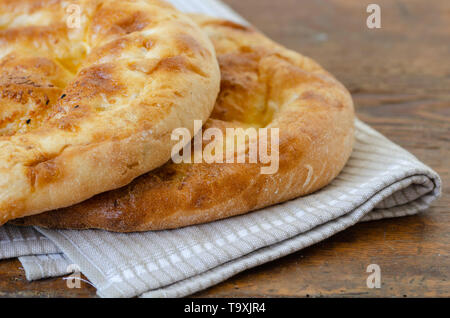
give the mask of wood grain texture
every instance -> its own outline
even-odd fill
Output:
[[[197,297],[319,297],[323,296],[400,297],[450,297],[450,291],[450,192],[447,186],[450,182],[450,2],[443,0],[424,1],[418,0],[377,0],[382,10],[382,29],[370,30],[366,27],[366,8],[370,1],[331,0],[327,1],[267,0],[224,0],[270,37],[290,48],[313,57],[345,84],[353,94],[359,118],[417,156],[441,175],[444,184],[443,195],[428,211],[416,216],[359,224],[323,242],[281,259],[242,273],[223,283],[195,295]],[[0,261],[0,296],[35,297],[95,297],[95,288],[83,283],[81,289],[68,289],[62,277],[28,284],[17,260]],[[380,289],[366,288],[367,266],[375,263],[381,266],[382,284]]]

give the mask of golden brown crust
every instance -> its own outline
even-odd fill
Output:
[[[38,225],[43,227],[80,229],[97,228],[120,232],[126,232],[169,229],[216,220],[248,212],[311,193],[325,186],[340,173],[352,151],[354,135],[354,111],[351,96],[341,84],[312,60],[279,46],[252,29],[229,22],[200,16],[195,19],[207,33],[215,45],[222,75],[221,90],[211,119],[206,123],[204,130],[213,127],[225,131],[227,127],[265,127],[280,128],[279,169],[276,174],[261,174],[261,164],[219,164],[177,164],[170,162],[158,169],[140,177],[126,187],[96,196],[87,201],[72,207],[18,220],[13,224],[26,225]]]
[[[213,46],[207,37],[193,21],[164,2],[157,0],[88,0],[78,1],[82,14],[79,27],[67,25],[66,2],[51,0],[0,0],[0,224],[12,219],[76,204],[97,194],[124,186],[140,175],[160,166],[169,160],[173,143],[170,138],[170,132],[177,127],[185,127],[194,132],[193,121],[197,119],[206,120],[210,114],[219,90],[220,74]]]

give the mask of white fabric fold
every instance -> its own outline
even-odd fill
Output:
[[[0,259],[19,257],[29,280],[64,275],[70,272],[72,264],[76,264],[97,289],[98,295],[104,297],[182,297],[209,287],[245,270],[289,254],[325,239],[361,221],[368,221],[416,214],[427,209],[440,194],[441,182],[437,174],[406,151],[358,120],[357,127],[355,150],[344,170],[329,186],[314,194],[244,215],[206,224],[174,230],[127,234],[120,234],[97,230],[80,231],[19,228],[9,225],[0,227]],[[243,19],[218,1],[208,0],[173,1],[181,10],[204,13],[231,18],[238,22]]]

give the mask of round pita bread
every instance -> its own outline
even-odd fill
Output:
[[[50,228],[87,229],[96,228],[119,232],[127,232],[170,229],[217,220],[245,213],[311,193],[329,184],[340,172],[351,154],[354,138],[354,112],[352,99],[345,87],[312,60],[276,44],[255,30],[229,22],[205,17],[196,17],[196,21],[210,37],[215,46],[222,76],[221,89],[212,115],[203,129],[217,128],[226,135],[226,128],[279,128],[279,168],[275,174],[263,174],[261,168],[268,166],[262,163],[207,163],[177,164],[170,162],[160,168],[140,177],[126,187],[99,195],[85,202],[68,208],[14,221],[20,225],[37,225]],[[270,150],[273,142],[271,138],[267,146]],[[204,148],[209,144],[205,141]]]
[[[174,128],[185,127],[194,134],[194,119],[207,120],[212,110],[220,87],[220,72],[213,46],[208,38],[193,21],[164,2],[156,0],[129,1],[121,0],[97,1],[93,0],[77,1],[71,12],[67,2],[48,0],[1,0],[0,8],[0,224],[12,219],[73,205],[100,193],[125,186],[137,177],[169,161],[174,142],[170,137]]]

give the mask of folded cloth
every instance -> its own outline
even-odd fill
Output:
[[[406,151],[358,120],[356,124],[356,142],[353,154],[343,171],[331,184],[317,193],[244,215],[206,224],[174,230],[127,234],[112,233],[98,230],[75,231],[71,230],[51,230],[40,228],[20,228],[9,225],[0,227],[0,259],[5,258],[19,257],[29,280],[64,275],[78,268],[97,289],[98,295],[104,297],[182,297],[207,288],[249,268],[277,259],[323,240],[359,222],[411,215],[427,209],[440,194],[441,182],[437,174]],[[208,0],[193,0],[189,1],[171,0],[182,10],[209,14],[233,19],[238,22],[242,19],[218,1]]]

